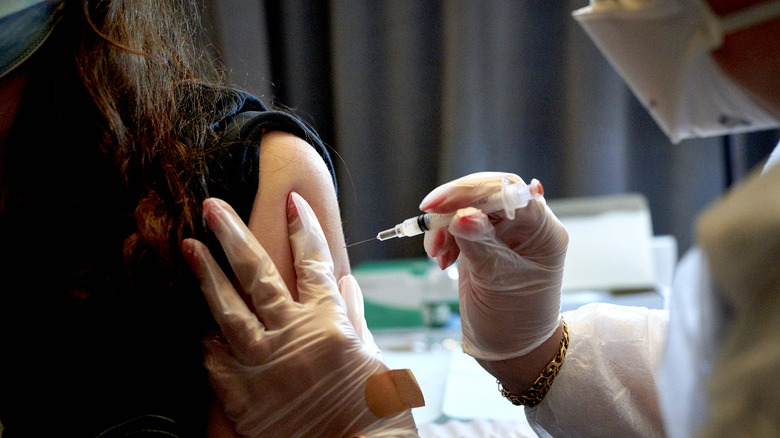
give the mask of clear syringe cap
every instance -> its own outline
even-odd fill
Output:
[[[515,210],[526,206],[531,199],[543,196],[544,192],[543,187],[537,179],[533,179],[530,184],[526,185],[525,183],[512,181],[505,176],[502,180],[501,196],[504,212],[509,220],[514,220],[515,216]]]

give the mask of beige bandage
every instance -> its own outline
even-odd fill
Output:
[[[365,397],[369,408],[376,416],[383,418],[412,408],[425,406],[423,394],[411,370],[407,369],[392,370],[373,375],[367,380]]]

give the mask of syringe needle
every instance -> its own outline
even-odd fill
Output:
[[[357,245],[371,241],[376,240],[377,240],[376,237],[374,237],[368,239],[353,243],[352,243],[345,245],[345,248],[349,248],[349,247]]]

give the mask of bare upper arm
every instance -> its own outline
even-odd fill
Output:
[[[337,199],[331,176],[324,161],[313,147],[300,138],[282,131],[273,131],[262,135],[259,165],[259,186],[250,216],[248,227],[271,257],[292,295],[297,301],[296,279],[288,237],[286,212],[288,194],[292,191],[297,192],[310,204],[321,224],[332,253],[336,280],[350,272]],[[213,404],[209,424],[209,436],[238,437],[220,404]]]
[[[288,194],[292,191],[297,192],[310,204],[322,226],[333,257],[336,280],[350,272],[337,198],[331,176],[324,161],[313,147],[303,140],[291,134],[280,131],[272,131],[263,135],[260,149],[259,172],[259,187],[251,212],[248,226],[271,257],[295,299],[297,299],[296,280],[287,231],[286,206]]]

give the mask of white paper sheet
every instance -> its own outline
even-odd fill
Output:
[[[596,197],[549,200],[548,205],[568,230],[569,238],[562,288],[564,292],[571,291],[593,290],[612,291],[657,288],[652,241],[653,233],[650,212],[645,198],[637,193]]]

